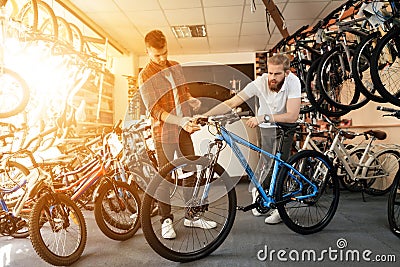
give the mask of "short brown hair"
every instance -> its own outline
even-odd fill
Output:
[[[156,49],[160,49],[165,47],[167,42],[166,43],[166,38],[162,31],[158,30],[153,30],[146,34],[145,39],[145,43],[146,47],[151,47]]]
[[[267,64],[278,65],[283,65],[284,71],[290,70],[290,60],[286,55],[280,54],[276,54],[269,58]]]

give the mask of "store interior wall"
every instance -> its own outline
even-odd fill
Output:
[[[358,132],[365,131],[371,129],[379,129],[387,132],[388,135],[387,139],[379,142],[384,143],[389,143],[400,144],[400,135],[398,134],[400,127],[400,123],[396,118],[390,117],[381,117],[385,113],[376,110],[376,106],[382,106],[396,108],[396,106],[386,103],[382,104],[373,102],[369,102],[364,107],[350,112],[341,118],[352,119],[352,126],[347,129]],[[128,100],[128,85],[127,80],[123,75],[132,75],[137,78],[139,69],[144,67],[148,61],[148,56],[143,56],[129,55],[114,58],[113,67],[112,71],[115,75],[115,89],[114,96],[115,120],[124,119],[127,108]],[[220,64],[243,64],[255,62],[255,53],[245,52],[247,53],[229,53],[207,54],[177,55],[169,55],[169,59],[174,60],[186,65],[203,65],[212,62]],[[355,140],[352,142],[357,142],[360,140]]]

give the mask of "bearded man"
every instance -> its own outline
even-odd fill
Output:
[[[290,71],[290,61],[288,57],[279,54],[269,58],[267,62],[267,72],[260,76],[250,83],[241,91],[236,95],[220,104],[204,114],[206,116],[223,114],[230,111],[252,97],[258,98],[259,106],[255,117],[252,117],[246,121],[246,125],[251,128],[259,127],[261,139],[261,148],[266,151],[274,154],[276,149],[277,142],[281,137],[281,131],[276,131],[276,127],[275,122],[290,123],[295,123],[299,116],[301,101],[301,84],[299,78]],[[271,168],[273,161],[265,156],[261,156],[260,160],[257,167],[258,179],[262,182],[263,188],[268,190],[271,178],[272,172]],[[289,157],[294,133],[290,132],[284,135],[281,159],[285,160]],[[276,224],[281,222],[281,217],[275,208],[265,220],[266,224]],[[257,188],[251,188],[254,203],[258,194]],[[252,213],[256,216],[262,215],[254,208]]]

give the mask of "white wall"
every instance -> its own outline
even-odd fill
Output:
[[[128,83],[127,78],[123,76],[133,76],[137,77],[138,71],[138,63],[139,61],[137,56],[131,55],[129,56],[117,57],[113,59],[113,67],[112,71],[115,76],[114,99],[114,120],[115,122],[120,119],[124,119],[127,108],[128,102]]]
[[[387,132],[387,138],[381,141],[377,141],[377,143],[392,144],[400,144],[400,137],[399,130],[400,120],[393,117],[384,117],[382,116],[388,112],[377,111],[377,106],[383,106],[398,109],[400,108],[391,104],[385,103],[377,103],[369,101],[366,105],[359,109],[350,112],[341,118],[352,119],[352,126],[347,130],[358,132],[362,132],[367,131],[371,129],[376,130],[381,130]],[[354,142],[358,142],[361,140],[359,139],[352,141]]]
[[[113,59],[112,71],[115,75],[114,104],[114,120],[124,119],[128,101],[128,83],[126,79],[123,75],[133,75],[137,77],[139,68],[143,68],[148,62],[148,56],[143,56],[139,57],[132,55],[129,56],[117,57]],[[206,54],[184,55],[169,55],[168,58],[188,65],[201,65],[213,63],[224,64],[236,64],[255,63],[255,53],[246,53],[226,53]]]
[[[255,52],[247,52],[245,53],[226,53],[204,54],[182,55],[168,55],[168,59],[177,61],[181,63],[185,63],[185,65],[203,65],[208,63],[206,62],[210,62],[222,64],[236,64],[255,63]],[[149,60],[147,56],[140,56],[139,59],[139,68],[143,68],[147,64]]]

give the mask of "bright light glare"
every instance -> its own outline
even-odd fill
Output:
[[[23,43],[11,39],[7,39],[6,51],[4,60],[7,67],[17,72],[26,82],[30,88],[32,102],[38,102],[33,104],[33,111],[35,117],[45,119],[47,114],[51,112],[51,117],[55,114],[60,114],[64,109],[64,104],[72,88],[70,88],[74,81],[73,81],[75,74],[79,69],[77,65],[71,64],[72,57],[68,55],[54,55],[53,50],[50,44],[43,41],[39,41]]]

